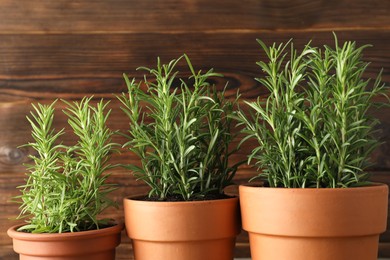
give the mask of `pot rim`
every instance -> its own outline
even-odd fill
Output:
[[[346,191],[349,190],[361,191],[373,189],[380,187],[384,188],[389,186],[386,183],[370,182],[370,185],[354,187],[350,187],[342,188],[344,187],[332,188],[309,188],[311,187],[305,188],[298,188],[276,187],[269,187],[261,186],[258,184],[243,184],[239,185],[239,188],[244,188],[248,190],[256,190],[261,189],[285,191],[287,190],[290,191],[300,191],[304,192],[305,190],[309,192],[309,191],[324,192]]]
[[[201,205],[213,203],[214,204],[222,203],[226,203],[226,201],[235,200],[239,200],[238,196],[232,196],[225,198],[217,199],[205,200],[185,201],[149,201],[136,199],[146,195],[136,195],[134,196],[129,196],[124,198],[123,200],[124,202],[128,200],[132,201],[132,203],[147,204],[151,205],[155,203],[155,206],[161,205],[159,206],[166,207],[172,205],[178,206],[180,205],[184,206],[195,205]]]
[[[75,239],[83,239],[93,237],[97,237],[106,236],[110,234],[119,233],[124,229],[124,223],[117,221],[116,220],[113,226],[112,226],[99,229],[83,231],[72,232],[56,233],[32,233],[17,231],[18,228],[25,224],[18,224],[10,227],[7,231],[8,236],[14,239],[25,240],[48,241],[46,240],[55,241],[63,240],[65,237]]]

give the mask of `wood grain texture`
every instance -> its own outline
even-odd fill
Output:
[[[255,62],[265,57],[256,41],[257,37],[269,45],[275,42],[285,42],[292,38],[296,46],[303,46],[311,40],[313,45],[320,45],[327,44],[334,47],[333,35],[330,31],[312,32],[263,32],[252,32],[229,33],[223,32],[214,33],[200,32],[163,33],[105,34],[80,34],[74,35],[68,34],[30,35],[26,34],[10,35],[1,35],[0,40],[1,55],[0,64],[0,84],[3,93],[9,88],[16,91],[17,95],[23,95],[23,86],[44,93],[48,90],[57,94],[65,89],[69,88],[82,94],[89,90],[109,93],[118,91],[117,84],[123,72],[134,73],[137,66],[154,66],[158,56],[165,62],[178,57],[184,53],[188,54],[196,68],[203,69],[212,67],[219,72],[223,73],[247,76],[251,78],[259,73]],[[353,40],[359,45],[372,44],[374,48],[368,48],[364,51],[366,60],[372,62],[371,72],[376,72],[385,67],[384,80],[389,81],[390,53],[389,48],[390,30],[368,30],[366,31],[336,31],[340,41]],[[44,88],[51,83],[57,84],[59,88]],[[37,82],[40,78],[46,82]]]
[[[275,0],[271,1],[261,0],[246,0],[242,1],[230,0],[219,1],[197,0],[168,0],[160,1],[148,0],[138,1],[116,0],[76,1],[61,0],[53,1],[47,0],[23,1],[3,0],[0,3],[2,18],[0,29],[3,33],[61,33],[100,32],[104,33],[129,32],[196,31],[237,30],[278,30],[287,29],[316,30],[340,28],[389,28],[390,22],[390,1],[374,0],[369,1],[361,0]],[[370,17],[375,19],[366,19]]]
[[[244,99],[252,100],[260,96],[265,97],[268,92],[253,79],[261,74],[255,62],[265,58],[255,39],[262,39],[267,44],[294,39],[295,46],[302,46],[312,39],[314,45],[333,44],[332,30],[336,32],[340,41],[355,40],[360,45],[373,43],[374,47],[365,50],[364,59],[372,63],[365,74],[366,78],[373,77],[383,68],[383,80],[390,86],[390,1],[384,0],[279,0],[269,1],[263,0],[225,1],[191,0],[178,1],[172,0],[87,0],[83,1],[67,0],[46,0],[26,1],[0,0],[0,259],[10,260],[17,259],[17,255],[13,253],[10,239],[5,234],[6,229],[15,222],[8,220],[17,216],[19,206],[9,201],[18,193],[16,186],[23,184],[25,168],[22,164],[30,161],[27,157],[31,150],[17,147],[30,140],[30,129],[25,117],[31,109],[31,102],[47,103],[59,98],[78,100],[85,96],[93,95],[97,99],[104,98],[111,101],[110,106],[113,110],[109,125],[112,129],[126,131],[128,124],[113,94],[118,94],[126,90],[122,77],[122,72],[138,78],[142,73],[134,69],[140,66],[155,66],[157,55],[166,62],[185,53],[189,55],[196,69],[212,69],[224,74],[225,78],[216,78],[212,81],[221,89],[228,83],[227,98],[234,98],[238,89]],[[372,180],[390,184],[390,108],[369,111],[381,120],[379,138],[385,142],[373,155]],[[119,202],[126,196],[144,193],[149,189],[123,169],[116,169],[112,174],[111,182],[118,183],[118,188],[112,196]],[[248,237],[243,231],[237,240],[236,256],[244,257],[249,256]],[[117,250],[117,259],[132,259],[130,241],[122,232],[123,242]],[[390,256],[390,230],[381,236],[380,257]],[[236,177],[237,184],[244,183],[255,173],[249,166],[242,166]],[[113,156],[112,162],[139,163],[131,153],[123,151]],[[58,130],[66,125],[66,119],[61,112],[59,103],[55,126]],[[232,160],[241,160],[253,148],[247,143]],[[119,210],[108,210],[104,216],[123,218],[122,207],[120,202]],[[65,143],[75,142],[73,135],[67,134],[64,138]],[[183,62],[178,67],[185,77],[187,70]],[[115,136],[115,141],[123,143],[123,138]]]

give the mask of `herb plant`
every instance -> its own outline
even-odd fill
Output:
[[[249,107],[250,112],[247,116],[242,110],[237,115],[246,137],[241,141],[256,140],[258,144],[248,157],[248,162],[254,161],[261,171],[258,177],[265,179],[271,187],[306,187],[327,188],[346,187],[366,185],[369,175],[364,171],[369,163],[369,155],[379,143],[374,134],[378,121],[367,114],[368,109],[377,103],[372,103],[372,98],[378,95],[383,95],[387,98],[385,85],[380,81],[380,74],[372,85],[369,81],[362,78],[369,63],[362,61],[362,51],[368,46],[356,47],[356,42],[346,42],[340,47],[335,35],[335,49],[325,45],[323,49],[306,45],[302,51],[298,52],[291,43],[276,45],[275,43],[269,48],[262,41],[258,41],[268,57],[268,62],[257,62],[265,76],[257,79],[271,94],[264,100],[259,97],[255,102],[245,102]]]
[[[110,141],[113,132],[105,125],[110,112],[105,112],[108,103],[101,101],[95,106],[90,105],[91,98],[85,98],[80,102],[66,103],[67,107],[63,112],[68,116],[68,122],[79,141],[73,146],[66,146],[58,142],[60,137],[65,134],[64,128],[57,132],[52,128],[54,116],[54,108],[55,102],[49,105],[33,105],[35,112],[31,112],[31,116],[27,118],[32,127],[32,136],[34,141],[25,145],[33,148],[37,155],[29,155],[34,163],[29,166],[27,183],[20,187],[22,193],[19,197],[22,201],[20,218],[28,218],[27,224],[18,229],[34,233],[60,233],[96,229],[106,224],[106,220],[97,220],[98,215],[105,209],[115,204],[109,199],[108,195],[113,189],[112,185],[105,182],[109,175],[104,172],[112,167],[108,162],[110,155],[116,145]]]
[[[235,101],[229,101],[224,99],[224,92],[218,93],[215,87],[210,86],[209,77],[217,77],[222,76],[211,69],[204,73],[195,71],[188,57],[185,55],[166,64],[161,64],[160,59],[157,60],[157,69],[139,67],[153,77],[152,81],[145,75],[143,81],[137,82],[134,78],[130,80],[124,73],[124,77],[128,88],[128,93],[123,93],[119,98],[123,105],[123,109],[130,121],[129,131],[127,136],[129,141],[124,145],[141,159],[142,167],[134,165],[128,166],[136,175],[140,179],[150,186],[149,197],[158,200],[165,200],[173,198],[180,200],[187,200],[202,199],[211,194],[218,195],[223,194],[223,189],[230,184],[239,164],[229,166],[228,161],[230,156],[236,149],[229,150],[229,145],[235,136],[230,133],[232,125],[232,116]],[[191,74],[187,79],[179,78],[175,66],[184,56]],[[146,86],[146,91],[142,90],[142,86]]]

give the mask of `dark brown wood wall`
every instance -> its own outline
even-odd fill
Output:
[[[85,0],[81,1],[65,0],[42,0],[28,1],[0,0],[0,259],[18,259],[12,250],[11,240],[6,235],[6,229],[15,222],[8,219],[17,216],[18,206],[10,202],[11,197],[18,194],[16,187],[23,183],[25,169],[21,164],[27,161],[29,151],[17,147],[30,139],[30,129],[25,118],[31,108],[31,102],[50,102],[56,98],[79,99],[86,95],[93,95],[97,98],[112,99],[111,106],[114,110],[110,122],[111,128],[126,131],[128,121],[119,110],[113,94],[126,90],[121,76],[124,71],[132,76],[140,76],[134,69],[139,66],[154,66],[157,55],[165,62],[187,52],[197,69],[207,69],[213,67],[218,72],[225,74],[225,79],[216,82],[221,87],[229,80],[228,96],[233,98],[238,88],[245,99],[253,99],[260,95],[265,95],[266,91],[253,80],[260,71],[254,62],[265,58],[255,39],[259,38],[269,44],[294,38],[296,46],[303,45],[313,38],[313,44],[333,44],[332,30],[336,32],[340,40],[356,40],[359,45],[370,43],[374,46],[365,51],[365,60],[372,62],[365,77],[373,77],[384,67],[383,80],[390,83],[390,1],[386,0],[240,0],[181,0]],[[390,109],[371,112],[381,119],[381,137],[386,143],[374,153],[373,180],[390,183]],[[128,172],[116,170],[111,181],[119,183],[119,188],[114,195],[119,202],[125,196],[146,192],[147,188],[136,181]],[[130,259],[131,247],[130,242],[123,233],[123,242],[118,251],[118,259]],[[237,256],[249,256],[247,236],[242,232],[237,244]],[[390,256],[390,230],[381,237],[380,256]],[[237,176],[237,183],[246,182],[253,172],[247,167],[242,167]],[[130,154],[124,152],[115,156],[114,161],[131,162],[135,160]],[[56,125],[58,129],[66,125],[65,119],[59,112]],[[110,210],[106,215],[122,218],[121,206],[118,211]],[[244,158],[246,147],[235,159]],[[72,136],[67,136],[65,142],[72,142]]]

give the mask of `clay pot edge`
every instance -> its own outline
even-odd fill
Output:
[[[64,237],[71,237],[74,239],[83,239],[91,237],[98,237],[120,232],[124,229],[124,223],[115,220],[115,225],[108,227],[99,229],[84,231],[75,232],[57,233],[30,233],[18,231],[16,230],[25,224],[18,224],[10,227],[7,231],[9,237],[21,240],[27,239],[29,240],[31,239],[39,241],[54,240],[63,240]]]

